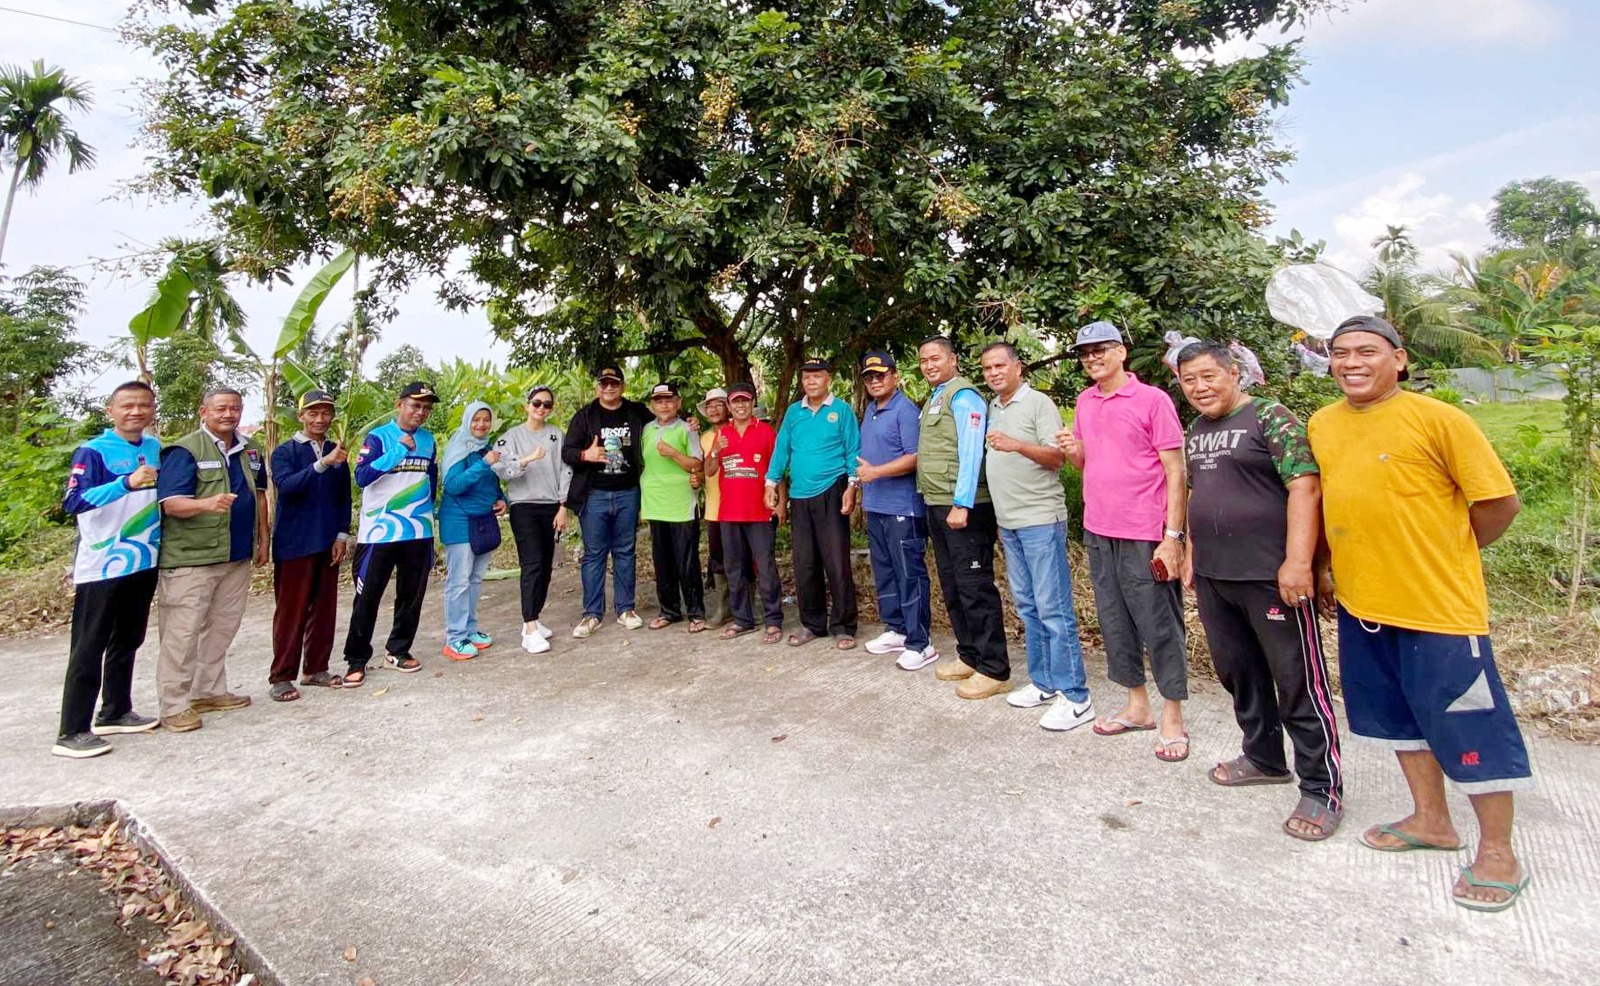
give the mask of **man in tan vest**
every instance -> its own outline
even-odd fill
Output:
[[[179,732],[201,728],[200,713],[224,711],[249,706],[250,698],[227,691],[225,657],[242,620],[253,565],[266,565],[269,542],[265,467],[260,449],[236,433],[242,410],[242,397],[236,390],[221,388],[206,393],[200,409],[201,428],[163,448],[156,491],[163,515],[159,586],[160,653],[156,675],[162,727]]]

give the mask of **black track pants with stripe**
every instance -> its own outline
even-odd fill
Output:
[[[1341,753],[1316,614],[1310,601],[1293,608],[1282,601],[1275,582],[1215,580],[1196,575],[1194,582],[1199,611],[1218,678],[1233,698],[1236,718],[1243,732],[1243,753],[1262,771],[1278,775],[1288,772],[1282,735],[1287,732],[1294,750],[1295,770],[1303,794],[1336,808],[1342,805]]]

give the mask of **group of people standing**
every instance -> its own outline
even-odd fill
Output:
[[[498,436],[490,407],[471,403],[440,457],[425,425],[437,396],[421,382],[400,391],[394,419],[365,435],[352,473],[343,447],[327,438],[334,402],[315,390],[299,401],[302,431],[273,451],[275,592],[272,698],[293,701],[300,686],[360,687],[373,652],[371,634],[388,581],[398,582],[384,665],[408,673],[437,532],[447,557],[444,657],[467,661],[494,641],[476,622],[481,579],[508,512],[521,569],[522,648],[548,652],[554,632],[542,622],[557,538],[576,515],[583,539],[583,611],[572,636],[587,639],[603,627],[608,562],[617,624],[644,627],[634,603],[637,522],[649,521],[659,609],[650,629],[720,630],[725,640],[760,632],[763,644],[858,646],[850,515],[863,509],[882,631],[863,645],[912,672],[929,666],[963,698],[1040,709],[1045,730],[1091,729],[1102,737],[1154,732],[1156,758],[1179,763],[1189,756],[1183,587],[1192,588],[1219,678],[1234,700],[1243,752],[1208,772],[1222,787],[1298,783],[1300,797],[1282,828],[1306,842],[1330,838],[1345,812],[1341,756],[1317,613],[1338,617],[1344,698],[1352,732],[1395,749],[1415,801],[1410,817],[1366,830],[1361,841],[1380,852],[1460,848],[1443,794],[1446,775],[1467,792],[1480,821],[1479,851],[1452,893],[1456,904],[1485,911],[1511,906],[1529,879],[1511,849],[1512,792],[1531,786],[1528,757],[1489,650],[1486,597],[1478,551],[1509,527],[1519,504],[1502,464],[1469,417],[1443,403],[1400,390],[1408,359],[1398,333],[1383,319],[1363,315],[1341,325],[1329,343],[1333,374],[1346,396],[1302,424],[1285,406],[1248,394],[1228,346],[1196,342],[1177,354],[1178,383],[1197,416],[1185,433],[1171,397],[1126,370],[1127,346],[1118,327],[1099,321],[1079,329],[1072,349],[1090,379],[1068,427],[1050,396],[1031,388],[1016,348],[997,341],[978,356],[989,399],[961,374],[956,345],[939,335],[920,344],[917,368],[933,390],[920,409],[904,394],[893,354],[872,351],[858,365],[867,400],[861,419],[832,393],[833,365],[815,358],[800,368],[801,395],[775,429],[756,415],[756,387],[738,380],[704,395],[705,429],[684,416],[676,384],[655,384],[643,404],[625,399],[620,366],[599,368],[595,399],[575,412],[565,432],[550,423],[555,394],[541,386],[527,394],[527,420]],[[251,562],[264,564],[268,525],[261,454],[235,433],[242,402],[231,390],[206,395],[199,430],[163,448],[143,433],[155,411],[148,386],[119,386],[107,407],[114,427],[78,451],[65,503],[80,523],[72,649],[56,753],[87,757],[110,750],[99,735],[155,728],[131,708],[131,663],[159,580],[161,726],[178,732],[200,727],[200,714],[249,704],[226,688],[223,659],[242,615]],[[1082,471],[1087,558],[1110,680],[1126,692],[1115,713],[1095,716],[1073,601],[1062,468]],[[351,480],[362,496],[353,556],[356,589],[341,676],[330,673],[338,567],[350,549]],[[1015,689],[994,565],[998,543],[1024,637],[1028,683]],[[774,535],[781,519],[790,523],[799,627],[786,635]],[[929,544],[957,650],[942,661],[930,637]],[[700,565],[700,526],[709,527],[709,563]]]

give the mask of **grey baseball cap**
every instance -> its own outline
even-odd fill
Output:
[[[1342,335],[1354,332],[1368,332],[1382,337],[1397,349],[1402,350],[1406,348],[1403,341],[1396,328],[1384,318],[1374,315],[1358,315],[1345,320],[1334,331],[1329,339],[1329,346]],[[1409,380],[1409,370],[1403,369],[1398,376],[1401,381]]]
[[[1121,332],[1115,325],[1107,321],[1097,321],[1081,327],[1078,331],[1072,348],[1076,349],[1088,345],[1110,342],[1124,344],[1124,340]]]

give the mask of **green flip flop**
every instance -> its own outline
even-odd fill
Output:
[[[1508,895],[1505,900],[1494,902],[1475,901],[1452,893],[1453,902],[1462,908],[1482,912],[1501,912],[1514,905],[1531,881],[1531,874],[1524,872],[1523,878],[1516,884],[1476,878],[1470,866],[1462,867],[1461,873],[1469,887],[1505,891]]]
[[[1378,826],[1378,834],[1391,836],[1402,841],[1404,846],[1382,846],[1369,841],[1364,832],[1359,840],[1362,844],[1375,851],[1396,853],[1420,850],[1451,852],[1459,852],[1462,846],[1449,847],[1431,843],[1411,835],[1397,828],[1392,823]]]

